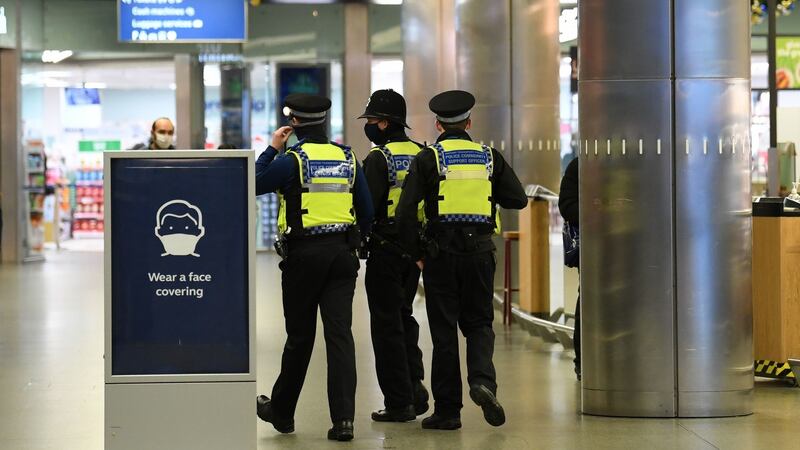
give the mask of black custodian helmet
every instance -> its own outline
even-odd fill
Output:
[[[402,95],[390,89],[376,90],[370,97],[364,113],[357,118],[372,118],[388,120],[399,124],[407,128],[409,128],[406,122],[406,103]]]

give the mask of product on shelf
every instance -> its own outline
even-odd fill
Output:
[[[75,196],[74,200],[73,233],[74,237],[101,237],[104,230],[104,205],[103,171],[99,157],[95,160],[81,160],[81,166],[75,173],[74,192]]]

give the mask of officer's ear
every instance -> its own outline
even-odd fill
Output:
[[[383,131],[387,129],[389,125],[389,124],[388,120],[383,119],[378,122],[378,126],[381,131]]]
[[[444,132],[444,128],[442,126],[440,121],[438,120],[436,120],[435,124],[437,131],[441,133]]]
[[[465,125],[465,131],[470,130],[471,128],[471,118],[468,118]]]

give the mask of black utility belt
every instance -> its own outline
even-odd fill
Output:
[[[320,235],[315,235],[287,236],[285,240],[285,245],[290,248],[296,248],[310,246],[339,245],[350,245],[349,234],[348,232],[339,232]]]

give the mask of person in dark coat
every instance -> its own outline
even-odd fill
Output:
[[[579,229],[579,164],[577,156],[568,165],[561,181],[559,200],[559,209],[563,219]],[[581,378],[581,356],[580,323],[580,295],[579,293],[575,311],[575,320],[574,343],[575,357],[574,362],[576,375],[579,381]]]

